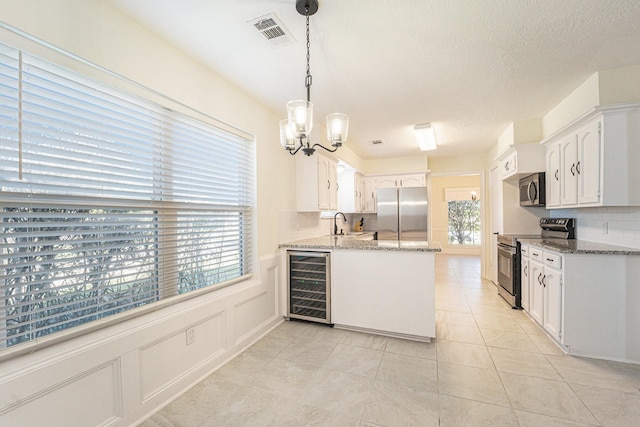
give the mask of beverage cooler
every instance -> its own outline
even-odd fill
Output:
[[[330,295],[330,253],[316,252],[287,251],[288,265],[288,307],[287,314],[289,318],[300,319],[322,323],[331,324]]]

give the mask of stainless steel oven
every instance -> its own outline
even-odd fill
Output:
[[[517,308],[521,307],[520,276],[520,257],[517,239],[515,236],[505,235],[498,235],[497,253],[498,287],[498,292],[513,308]]]

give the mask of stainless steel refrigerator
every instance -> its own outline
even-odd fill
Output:
[[[377,214],[378,240],[409,240],[416,241],[427,240],[428,212],[427,187],[416,187],[414,188],[386,188],[377,190]]]

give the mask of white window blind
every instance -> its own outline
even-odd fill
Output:
[[[254,180],[253,145],[251,141],[38,58],[0,44],[0,204],[2,215],[2,252],[0,256],[0,347],[8,347],[183,293],[235,279],[252,273]]]

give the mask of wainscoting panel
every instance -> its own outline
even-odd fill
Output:
[[[201,365],[208,360],[219,356],[224,350],[225,312],[219,312],[204,320],[150,344],[140,349],[139,357],[141,378],[142,398],[143,402],[147,401],[159,392],[178,381],[186,374]]]
[[[122,410],[119,361],[114,360],[84,373],[83,372],[63,382],[56,384],[33,395],[22,398],[0,411],[0,425],[7,426],[54,426],[77,427],[107,425],[113,424],[121,418]],[[82,404],[77,402],[91,402],[91,404]]]
[[[273,304],[276,300],[278,286],[279,270],[278,258],[270,258],[270,262],[266,261],[262,263],[263,270],[261,276],[268,280],[263,281],[264,291],[250,299],[242,301],[235,305],[235,330],[236,344],[242,344],[247,342],[254,335],[257,328],[267,319],[276,317],[278,313],[277,305]]]

